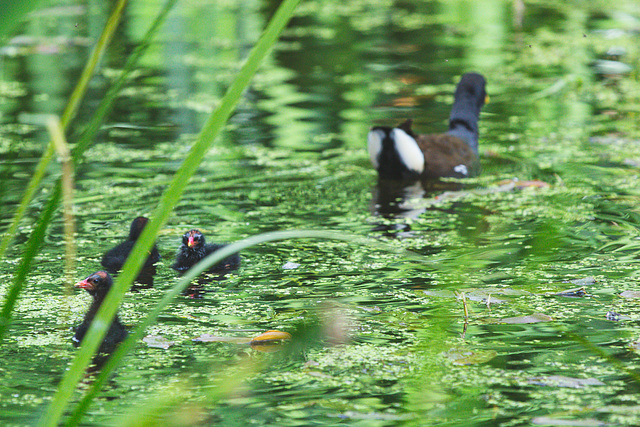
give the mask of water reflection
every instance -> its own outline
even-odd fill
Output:
[[[372,215],[388,220],[396,220],[374,222],[373,232],[383,232],[390,237],[406,237],[411,235],[411,221],[417,219],[429,209],[435,209],[431,204],[426,203],[424,199],[435,198],[448,191],[460,191],[465,184],[457,181],[425,180],[405,181],[378,179],[377,185],[373,187],[370,205],[370,211]],[[410,220],[404,223],[403,219]]]
[[[370,210],[373,215],[380,216],[384,218],[416,218],[424,211],[424,207],[416,206],[415,201],[424,197],[426,192],[420,181],[407,184],[401,181],[380,179],[372,191],[372,198],[370,206]]]

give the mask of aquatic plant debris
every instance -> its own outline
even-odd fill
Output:
[[[217,242],[230,242],[268,230],[334,229],[415,253],[430,265],[417,264],[397,253],[328,241],[292,241],[264,244],[243,252],[244,267],[223,280],[207,282],[202,299],[175,298],[140,337],[80,420],[70,406],[59,423],[70,425],[125,425],[130,414],[163,420],[188,419],[193,424],[305,425],[362,424],[471,425],[475,424],[640,425],[640,393],[630,373],[640,372],[640,299],[624,297],[639,288],[640,218],[640,81],[636,72],[611,77],[593,74],[592,62],[616,45],[625,48],[620,61],[637,67],[640,52],[637,1],[623,0],[605,5],[540,1],[471,2],[462,14],[454,2],[324,2],[303,1],[270,60],[264,63],[229,124],[204,159],[172,215],[161,229],[157,241],[164,260],[158,264],[155,287],[125,294],[119,314],[132,331],[179,280],[169,267],[181,234],[192,227],[209,231]],[[93,271],[135,215],[150,216],[202,124],[233,79],[274,7],[237,2],[185,3],[150,48],[159,55],[146,55],[85,154],[89,168],[78,174],[74,199],[79,269]],[[4,346],[0,425],[29,425],[52,396],[51,383],[65,374],[76,351],[68,341],[87,306],[87,298],[64,296],[61,274],[64,254],[62,223],[59,217],[42,237],[42,249],[32,264]],[[450,112],[451,93],[465,64],[487,75],[492,101],[483,112],[480,143],[481,176],[435,188],[421,182],[387,199],[363,147],[371,125],[393,125],[411,116],[422,133],[441,130]],[[44,149],[41,129],[21,122],[21,114],[58,110],[87,52],[75,42],[63,47],[64,54],[5,56],[0,90],[3,120],[0,131],[1,223],[6,224]],[[124,15],[127,31],[118,31],[113,48],[86,98],[80,118],[84,123],[122,68],[123,58],[137,43],[156,10],[131,1],[136,12]],[[93,9],[90,16],[27,16],[20,28],[33,37],[88,37],[97,30],[91,22],[106,21],[105,8]],[[0,267],[0,287],[7,291],[35,218],[61,168],[52,163]],[[250,348],[251,339],[272,328],[294,335],[281,357]],[[604,381],[605,386],[564,387],[528,383],[555,375]],[[536,313],[550,315],[556,322],[510,324],[499,321]],[[151,348],[142,339],[148,333],[177,343],[169,348]],[[522,29],[514,29],[510,19],[515,3],[523,6]],[[70,398],[84,400],[94,387],[85,383]],[[248,375],[237,375],[234,364],[256,365]],[[464,325],[464,307],[453,291],[464,293],[470,321]],[[598,31],[607,29],[616,30],[615,40]],[[209,35],[212,12],[218,30]]]
[[[618,295],[621,297],[629,299],[636,299],[640,298],[640,291],[627,290],[622,292]]]
[[[580,287],[578,288],[574,288],[554,293],[553,293],[547,294],[551,296],[573,297],[582,297],[589,296],[586,291],[584,287]]]
[[[157,348],[168,349],[177,343],[175,341],[171,341],[161,336],[157,335],[149,335],[143,338],[143,342],[147,344],[148,347],[153,348]]]
[[[594,378],[575,378],[558,375],[551,375],[553,376],[538,377],[534,377],[529,380],[529,383],[535,385],[558,387],[578,388],[582,388],[590,386],[602,386],[606,384]]]
[[[524,316],[505,318],[495,321],[495,323],[518,324],[528,324],[533,323],[548,322],[553,321],[552,317],[545,314],[539,313],[535,313],[530,315]]]
[[[577,419],[557,418],[555,417],[546,416],[542,417],[534,417],[531,421],[533,425],[552,426],[582,427],[596,427],[609,425],[609,424],[599,420],[591,418]]]

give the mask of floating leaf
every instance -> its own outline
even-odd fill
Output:
[[[274,330],[270,330],[252,339],[249,343],[253,349],[265,352],[269,352],[278,351],[280,346],[286,341],[291,339],[291,334],[285,332]]]
[[[626,74],[631,72],[633,68],[627,64],[619,61],[616,61],[599,59],[594,62],[593,67],[596,73],[603,75],[612,76],[617,75]]]
[[[496,323],[519,324],[526,324],[533,323],[546,322],[553,321],[553,318],[547,315],[540,313],[535,313],[530,315],[517,317],[506,318],[498,320]]]
[[[248,343],[252,340],[246,337],[237,337],[219,336],[208,334],[203,334],[200,336],[192,339],[193,341],[202,342],[222,342],[238,344],[244,344]]]
[[[557,375],[552,376],[542,377],[536,377],[529,379],[529,383],[535,385],[556,387],[577,388],[583,388],[589,386],[601,386],[606,384],[594,378],[588,378],[584,379],[568,377]]]
[[[596,283],[596,281],[594,277],[591,276],[579,279],[575,279],[568,281],[571,283],[578,286],[583,286],[592,285]]]
[[[473,289],[464,294],[467,299],[471,301],[482,302],[484,303],[495,304],[505,303],[507,300],[496,298],[490,290]]]
[[[550,187],[550,184],[543,181],[537,180],[529,180],[521,181],[517,179],[513,179],[509,180],[505,180],[498,182],[499,187],[512,185],[515,189],[534,188],[541,188]]]
[[[640,339],[635,341],[634,341],[629,344],[629,346],[633,351],[638,352],[640,349]]]
[[[158,335],[149,335],[143,338],[143,342],[147,344],[148,347],[155,348],[160,348],[167,349],[174,345],[175,345],[175,341],[170,341],[163,337]]]
[[[614,321],[618,321],[629,320],[632,318],[631,317],[624,315],[622,315],[618,313],[613,311],[610,311],[606,313],[605,317],[607,320]]]
[[[627,290],[629,291],[624,291],[619,294],[622,298],[636,299],[640,298],[640,291],[631,291]]]
[[[466,298],[472,301],[485,302],[489,299],[489,303],[496,304],[507,302],[506,300],[497,298],[496,295],[505,296],[516,296],[529,295],[530,293],[525,291],[510,289],[512,288],[492,288],[488,289],[470,288],[468,289],[460,289],[461,292],[464,292]],[[444,298],[451,298],[456,297],[455,293],[449,290],[423,290],[424,294],[435,297]]]
[[[301,264],[293,262],[286,262],[282,267],[282,269],[287,270],[297,269]]]
[[[621,405],[610,405],[602,407],[595,409],[599,412],[605,413],[628,414],[632,414],[634,415],[640,412],[640,405],[629,406]]]
[[[603,426],[607,424],[594,418],[580,419],[565,419],[549,417],[536,417],[532,419],[532,423],[536,425],[566,426],[587,427]]]
[[[543,188],[550,187],[550,184],[540,180],[529,180],[525,181],[520,181],[516,182],[516,188],[520,189],[529,188]]]

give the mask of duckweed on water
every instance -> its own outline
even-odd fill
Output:
[[[396,425],[401,424],[520,425],[558,421],[638,425],[639,386],[623,372],[571,337],[581,336],[634,371],[640,369],[635,349],[640,300],[622,292],[637,290],[640,133],[635,115],[640,105],[638,15],[634,2],[582,5],[527,1],[521,19],[510,3],[429,1],[418,3],[355,1],[336,6],[307,0],[250,88],[217,145],[209,153],[158,239],[161,256],[154,288],[128,293],[118,313],[131,330],[177,280],[170,266],[184,231],[197,226],[215,241],[230,242],[265,231],[300,228],[333,229],[384,242],[422,257],[422,263],[392,252],[338,242],[301,240],[262,245],[243,252],[242,268],[224,280],[208,283],[202,299],[177,298],[147,332],[176,343],[167,349],[139,343],[94,404],[85,424],[100,425],[130,410],[130,403],[152,396],[181,396],[175,413],[192,412],[199,423]],[[208,1],[179,10],[118,101],[116,109],[87,153],[88,167],[76,171],[77,278],[99,269],[100,256],[119,239],[133,216],[151,214],[209,112],[216,106],[270,11],[255,3],[240,10],[234,2]],[[90,302],[86,295],[64,289],[62,221],[55,219],[19,301],[7,343],[0,351],[2,423],[26,424],[50,397],[75,352],[69,340]],[[390,200],[407,211],[390,215],[365,152],[366,134],[372,124],[394,124],[413,117],[420,132],[441,131],[448,116],[452,90],[460,73],[475,70],[487,76],[490,100],[480,119],[481,175],[446,193],[413,187],[410,200]],[[47,138],[37,127],[20,123],[21,113],[54,112],[68,94],[70,76],[76,76],[84,53],[76,47],[63,52],[3,54],[3,80],[0,84],[0,199],[3,203],[0,222],[5,227]],[[0,295],[5,295],[24,243],[54,181],[48,177],[21,226],[8,256],[0,261]],[[202,334],[250,338],[272,328],[293,334],[292,349],[277,353],[259,353],[235,342],[193,342]],[[102,85],[121,65],[121,47],[136,45],[138,35],[129,31],[118,34],[78,121],[83,121],[102,95]],[[211,397],[225,373],[251,363],[262,366],[240,388],[219,399]],[[55,25],[25,25],[23,33],[48,39],[74,26],[81,16],[49,16]],[[602,58],[632,67],[629,73],[602,73]],[[127,28],[137,28],[150,12],[138,7],[127,19]],[[548,183],[542,187],[503,187],[505,179]],[[585,288],[582,296],[557,295],[576,286]],[[522,323],[534,314],[549,321]],[[465,320],[461,294],[465,295],[469,318]]]

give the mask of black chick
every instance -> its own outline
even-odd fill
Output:
[[[202,259],[226,245],[222,244],[206,244],[204,235],[198,230],[194,229],[185,233],[182,238],[182,243],[177,253],[175,262],[172,268],[183,274]],[[240,256],[236,253],[226,258],[219,263],[212,266],[207,272],[210,273],[222,273],[237,269],[240,265]]]
[[[81,324],[77,327],[73,340],[76,346],[80,345],[104,299],[110,290],[113,283],[111,276],[105,271],[98,271],[89,276],[85,279],[75,284],[75,287],[85,289],[93,297],[93,301]],[[117,345],[126,338],[127,332],[116,314],[106,335],[98,351],[111,354]]]
[[[128,239],[114,247],[104,254],[101,264],[108,272],[115,275],[121,270],[131,251],[134,245],[148,222],[148,219],[144,217],[136,217],[131,224]],[[156,268],[154,264],[159,261],[160,257],[156,244],[154,244],[136,280],[144,285],[153,286],[153,277],[156,272]]]

